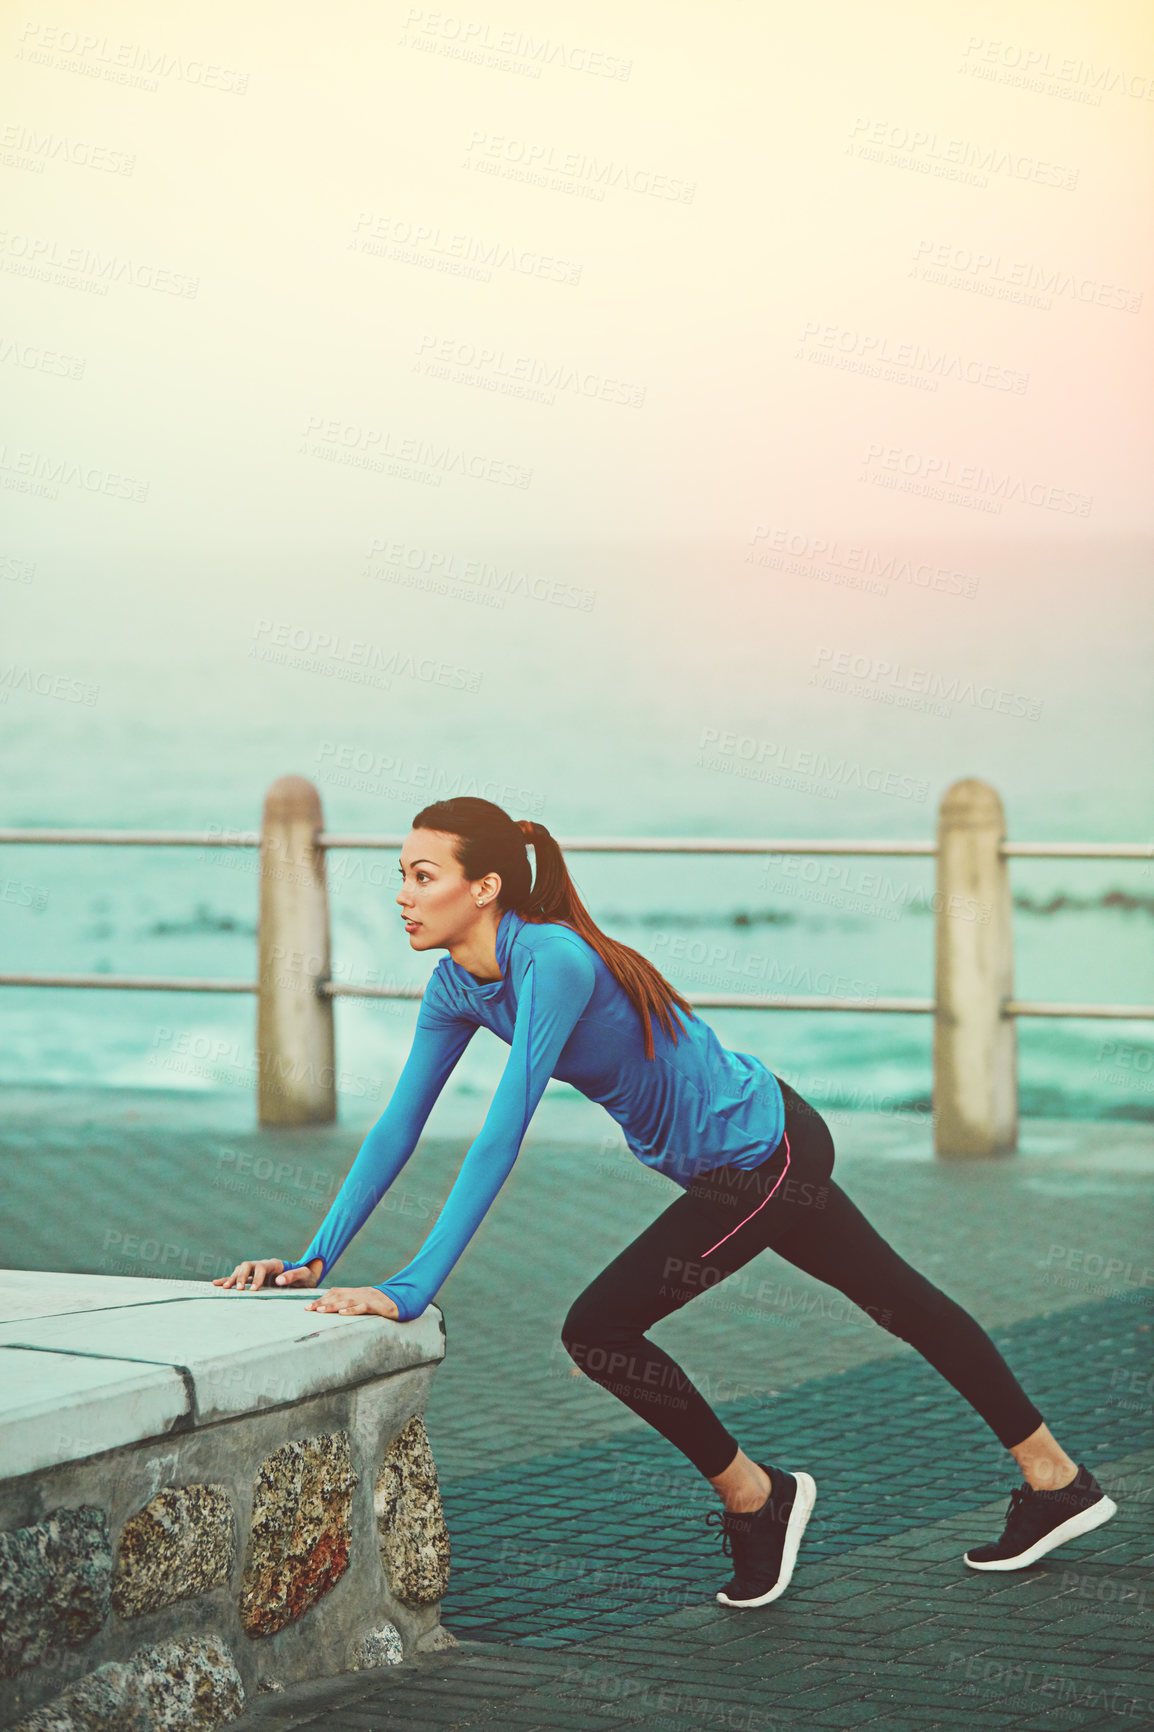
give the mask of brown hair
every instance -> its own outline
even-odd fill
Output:
[[[676,1045],[679,1030],[671,1009],[674,1005],[696,1020],[692,1007],[644,956],[631,947],[609,937],[597,927],[579,897],[558,843],[543,825],[529,819],[516,821],[501,807],[477,796],[459,796],[435,802],[419,811],[412,826],[450,834],[454,839],[454,856],[469,882],[495,871],[501,877],[498,907],[513,910],[530,923],[558,922],[569,926],[595,949],[637,1009],[642,1019],[646,1058],[654,1059],[653,1016]],[[533,845],[536,867],[532,881],[526,843]]]

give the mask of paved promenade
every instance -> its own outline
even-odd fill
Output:
[[[819,1497],[790,1590],[771,1606],[739,1612],[713,1600],[730,1566],[705,1515],[718,1501],[676,1450],[572,1367],[556,1337],[571,1298],[676,1192],[625,1153],[530,1137],[499,1199],[441,1294],[449,1346],[426,1416],[453,1540],[452,1578],[442,1617],[459,1642],[450,1652],[252,1702],[237,1730],[478,1728],[771,1732],[787,1728],[1006,1728],[1016,1732],[1154,1728],[1154,1253],[1151,1236],[1154,1127],[1118,1122],[1028,1121],[1018,1156],[970,1166],[933,1161],[928,1126],[907,1115],[832,1114],[837,1180],[897,1250],[982,1321],[1067,1451],[1091,1468],[1120,1506],[1115,1520],[1021,1572],[978,1574],[961,1562],[966,1547],[998,1536],[1016,1469],[980,1418],[915,1352],[771,1251],[658,1327],[660,1336],[751,1454],[813,1473]],[[9,1212],[8,1267],[211,1278],[247,1255],[300,1255],[372,1119],[351,1109],[339,1130],[257,1133],[244,1098],[8,1090],[1,1147]],[[379,1281],[409,1258],[427,1229],[463,1153],[460,1141],[424,1144],[336,1270],[340,1285]]]

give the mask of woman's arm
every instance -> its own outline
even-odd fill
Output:
[[[435,973],[422,999],[410,1052],[387,1108],[368,1133],[326,1217],[299,1262],[284,1262],[284,1270],[300,1267],[318,1258],[324,1262],[317,1281],[324,1279],[412,1153],[438,1094],[479,1024],[455,1015],[442,1001]]]
[[[591,958],[568,939],[559,938],[540,945],[531,957],[520,985],[517,1011],[509,1057],[481,1131],[470,1146],[451,1191],[421,1249],[408,1265],[379,1288],[396,1302],[401,1321],[419,1316],[432,1300],[484,1216],[516,1160],[528,1123],[545,1089],[561,1051],[592,996],[597,977]]]

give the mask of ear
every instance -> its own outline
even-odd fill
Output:
[[[488,873],[478,880],[473,881],[470,888],[479,906],[481,902],[489,905],[497,898],[500,892],[502,883],[500,875],[496,873]]]

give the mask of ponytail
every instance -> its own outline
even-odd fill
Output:
[[[499,873],[502,883],[497,906],[512,909],[529,923],[559,923],[567,925],[595,949],[641,1015],[646,1059],[654,1059],[653,1017],[676,1045],[680,1028],[673,1014],[673,1006],[695,1019],[691,1006],[644,955],[600,931],[581,901],[558,843],[545,826],[529,819],[515,821],[498,805],[476,797],[460,796],[426,806],[413,820],[413,826],[449,834],[455,838],[455,854],[467,880],[477,880],[489,872]],[[526,843],[533,846],[535,870],[531,878]]]

